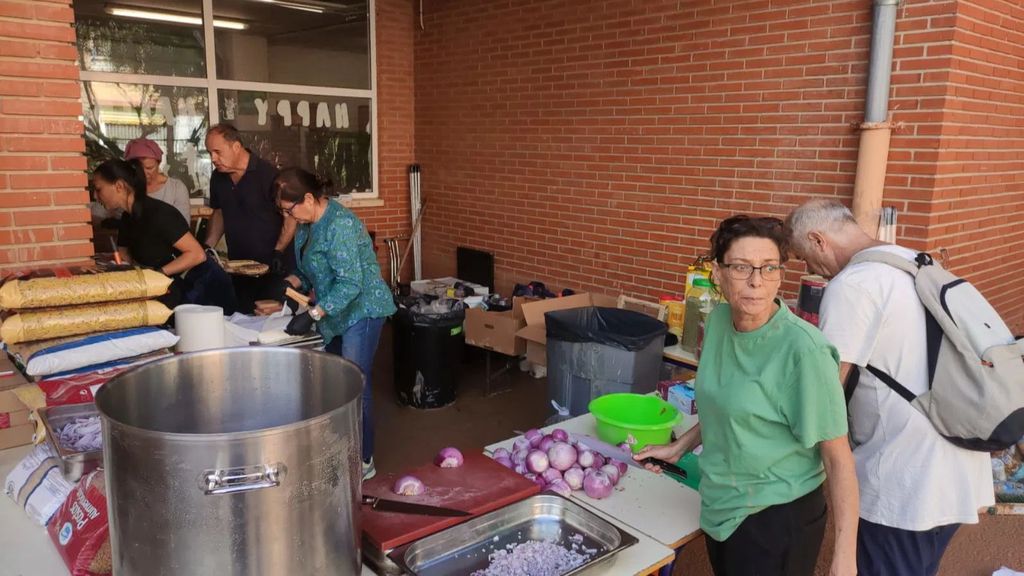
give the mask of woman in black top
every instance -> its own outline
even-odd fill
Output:
[[[160,300],[171,307],[183,303],[205,304],[221,306],[226,314],[233,314],[237,306],[230,278],[213,260],[208,260],[202,246],[189,230],[188,223],[175,207],[147,195],[144,171],[139,161],[108,160],[93,171],[92,180],[97,200],[108,210],[123,209],[118,236],[118,250],[126,262],[157,270],[173,279],[170,292]]]

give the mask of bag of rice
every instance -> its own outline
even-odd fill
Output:
[[[7,344],[85,334],[98,332],[164,324],[173,312],[159,301],[129,301],[20,312],[7,318],[0,327],[0,338]]]
[[[112,560],[109,535],[109,527],[103,470],[95,470],[81,479],[48,525],[48,531],[72,576],[104,576],[112,573]]]
[[[0,286],[0,308],[8,310],[28,309],[151,298],[165,294],[173,280],[159,272],[145,269],[89,274],[21,279],[13,279]]]

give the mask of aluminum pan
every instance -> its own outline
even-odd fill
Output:
[[[586,563],[564,574],[575,574],[636,543],[637,538],[568,499],[551,492],[534,496],[437,533],[395,550],[390,556],[406,571],[417,576],[435,576],[455,574],[467,574],[487,568],[490,564],[489,555],[513,543],[521,543],[531,540],[551,540],[569,549],[596,549],[597,551]]]

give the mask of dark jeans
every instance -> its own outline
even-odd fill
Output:
[[[368,461],[372,458],[374,451],[374,428],[372,404],[372,374],[374,359],[380,336],[384,323],[384,319],[365,319],[356,323],[340,336],[335,337],[325,348],[327,352],[341,356],[357,365],[365,376],[363,392],[362,417],[362,458],[364,462]]]
[[[721,543],[709,537],[705,538],[709,559],[716,576],[812,576],[814,571],[824,534],[827,511],[823,490],[821,486],[813,491],[791,502],[770,507],[746,518],[733,534]]]
[[[960,525],[956,524],[942,526],[923,531],[911,531],[880,525],[861,519],[859,524],[857,554],[858,573],[865,576],[934,576],[938,571],[943,554]]]

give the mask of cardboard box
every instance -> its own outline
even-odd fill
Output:
[[[0,352],[0,414],[18,412],[26,409],[26,407],[13,391],[15,389],[28,383],[24,376],[14,365],[6,353]]]
[[[513,299],[513,310],[497,312],[474,308],[467,309],[464,324],[467,344],[511,356],[523,356],[526,352],[526,341],[516,336],[517,332],[525,326],[525,322],[522,309],[523,304],[534,300],[518,297]]]
[[[31,424],[21,425],[5,429],[0,429],[0,450],[31,444],[36,428]]]
[[[616,308],[618,299],[610,296],[584,293],[571,296],[541,300],[523,304],[522,310],[526,326],[518,331],[517,335],[526,341],[526,356],[531,363],[542,366],[547,366],[546,329],[544,314],[552,311],[594,306]]]

